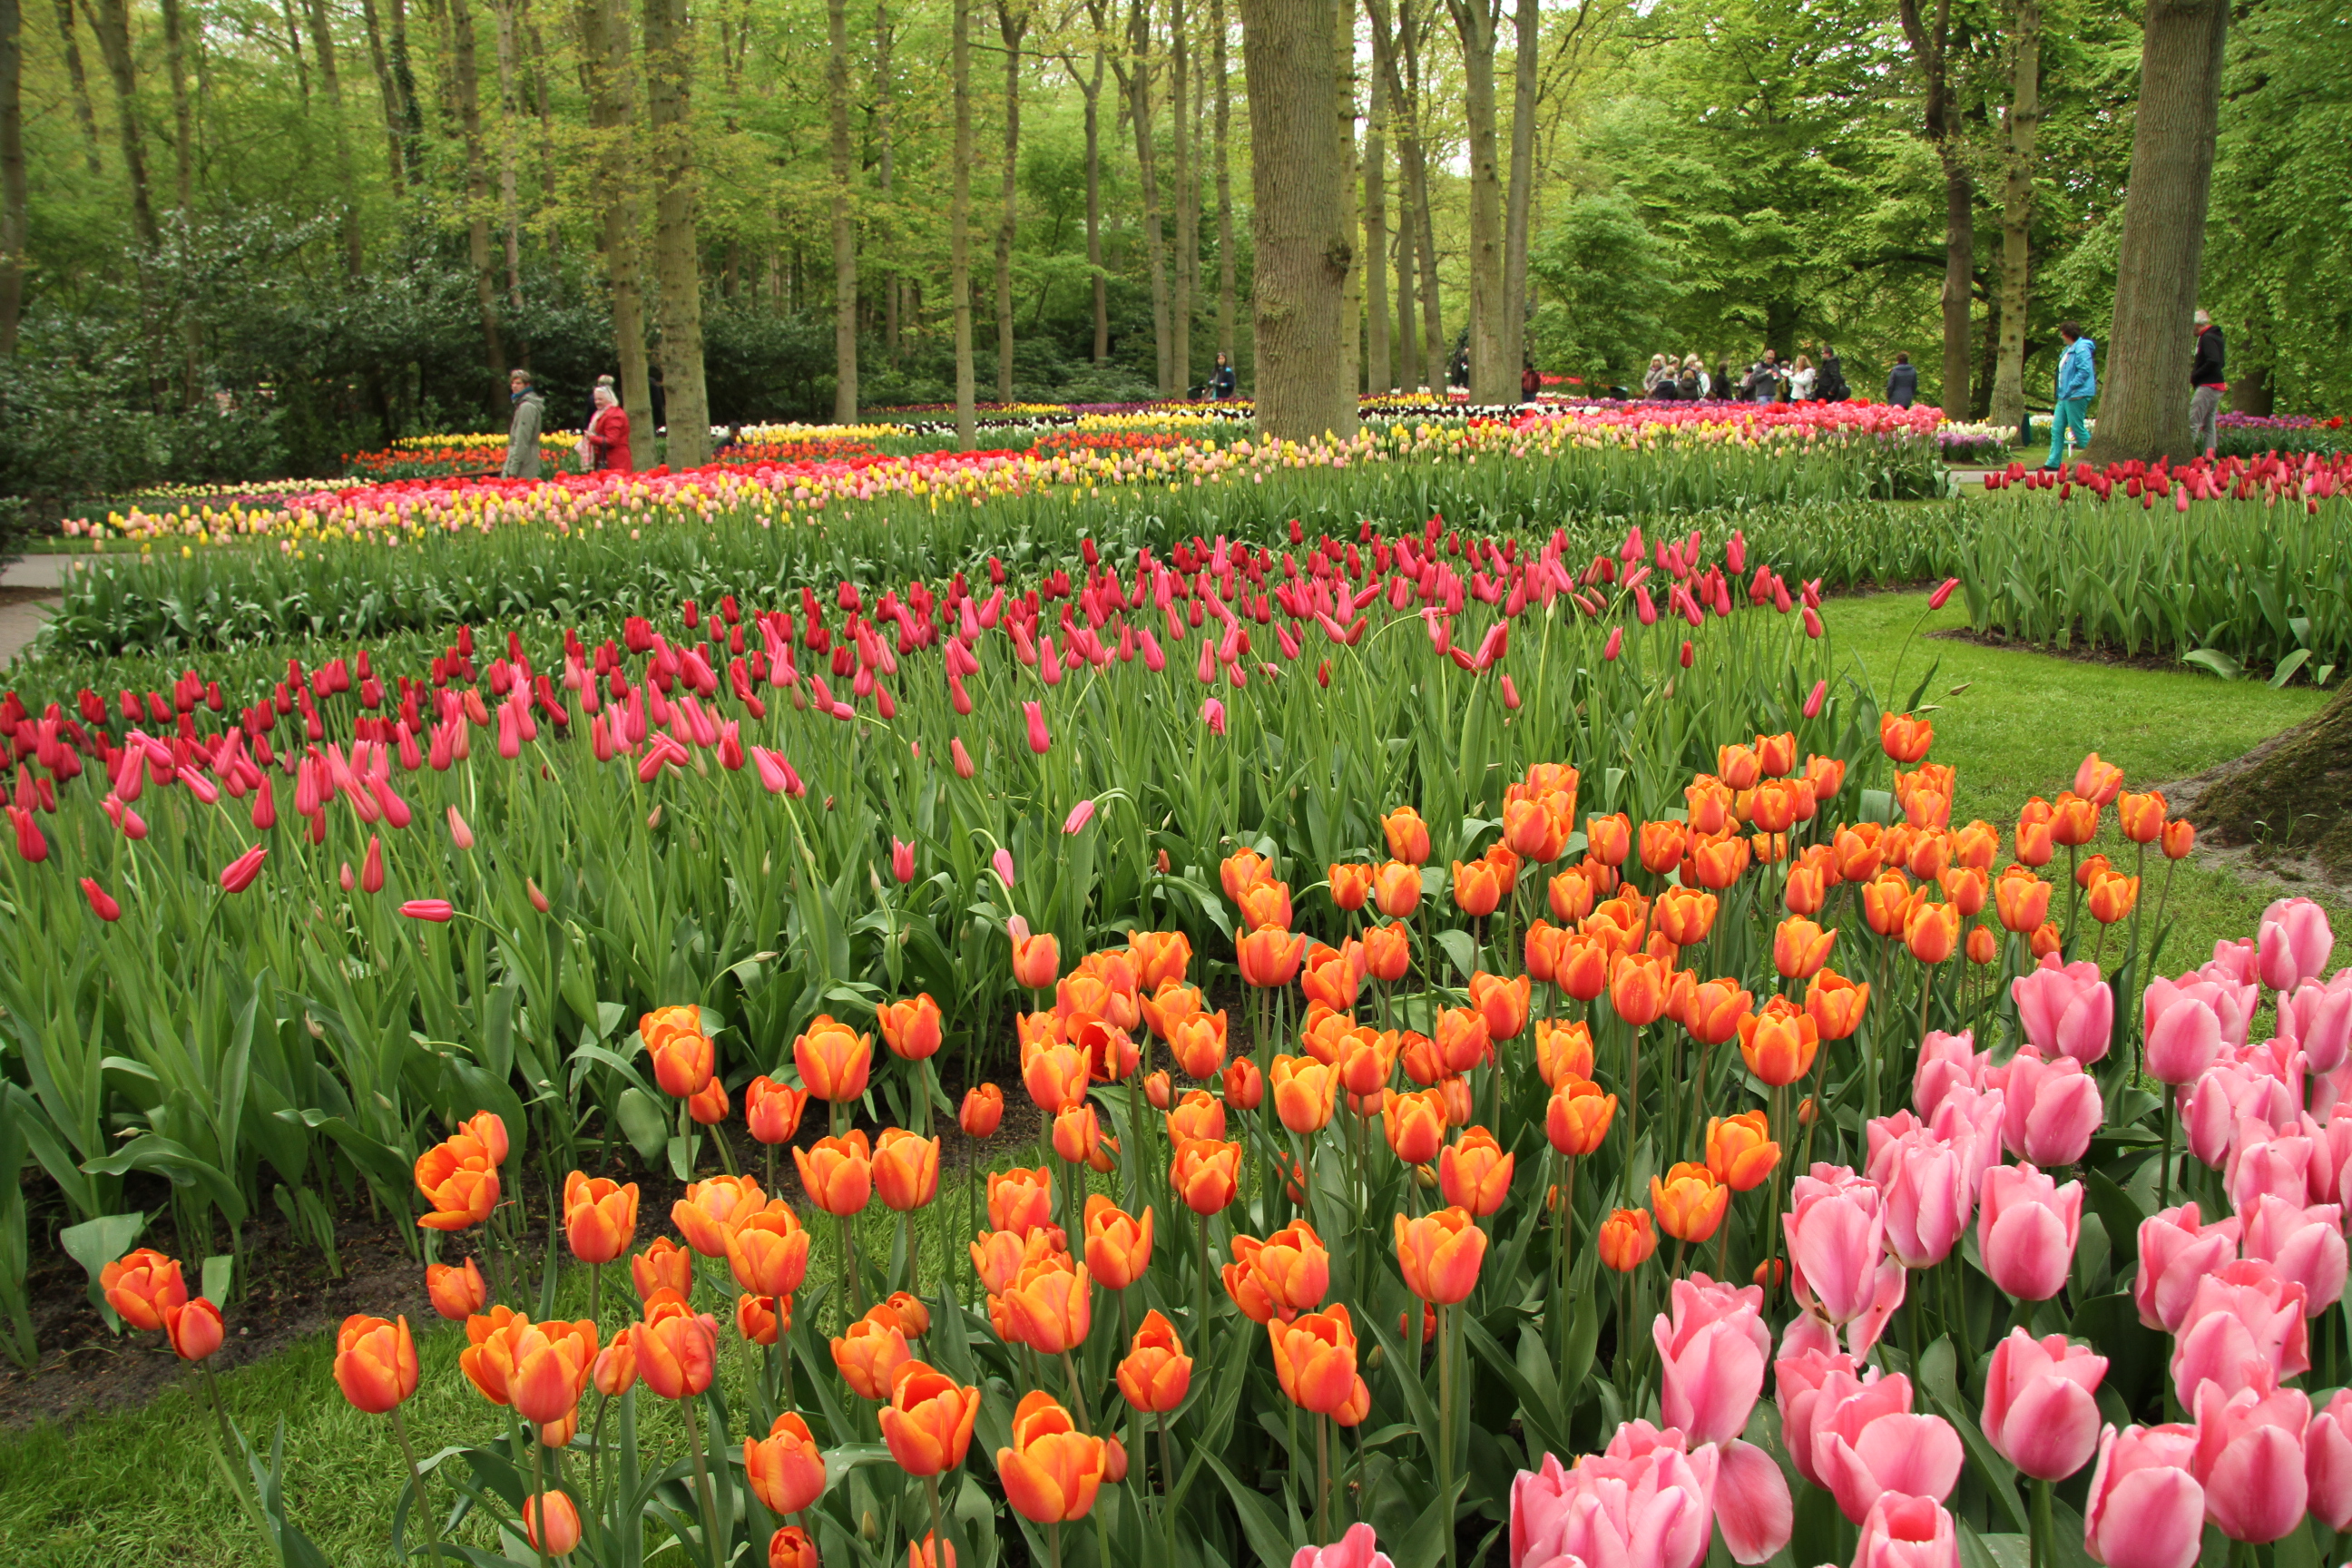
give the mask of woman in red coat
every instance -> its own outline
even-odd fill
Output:
[[[584,437],[594,455],[594,467],[600,470],[632,472],[629,422],[625,410],[621,406],[608,377],[601,378],[593,394],[598,408],[589,424]]]

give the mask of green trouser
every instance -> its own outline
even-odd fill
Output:
[[[2055,401],[2051,420],[2051,447],[2045,467],[2057,468],[2066,459],[2065,435],[2068,430],[2074,431],[2077,449],[2088,446],[2089,440],[2084,416],[2088,398],[2073,399],[2060,398]]]

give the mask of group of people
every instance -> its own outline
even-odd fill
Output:
[[[629,420],[615,391],[614,376],[600,375],[593,392],[593,412],[576,446],[583,470],[633,471]],[[500,475],[509,478],[537,479],[541,477],[541,437],[544,426],[545,397],[536,387],[531,371],[517,368],[509,373],[511,416],[509,447]]]
[[[1698,354],[1654,354],[1643,378],[1641,395],[1651,400],[1681,401],[1718,398],[1765,404],[1810,401],[1845,401],[1851,395],[1835,348],[1822,344],[1818,366],[1811,356],[1811,344],[1789,362],[1781,362],[1776,351],[1769,348],[1736,379],[1730,361],[1721,361],[1711,374]]]
[[[2070,436],[2077,447],[2089,445],[2085,418],[2090,402],[2096,395],[2095,344],[2074,321],[2061,322],[2058,332],[2063,344],[2057,371],[2051,426],[2051,445],[2044,470],[2063,468]],[[2221,328],[2200,308],[2193,315],[2194,340],[2189,376],[2189,424],[2195,450],[2210,455],[2217,445],[2219,403],[2225,389],[2226,344]]]

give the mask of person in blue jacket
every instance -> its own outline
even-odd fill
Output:
[[[2058,329],[2064,344],[2057,371],[2054,405],[2051,423],[2052,445],[2044,468],[2053,469],[2063,467],[2066,454],[2066,433],[2072,430],[2078,448],[2090,444],[2084,417],[2089,404],[2097,392],[2094,358],[2095,344],[2074,321],[2063,321]]]

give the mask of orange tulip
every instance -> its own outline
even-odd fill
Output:
[[[1568,926],[1573,926],[1581,921],[1591,911],[1596,897],[1596,889],[1591,879],[1580,870],[1570,868],[1560,872],[1551,878],[1548,885],[1548,901],[1554,917]]]
[[[634,1256],[631,1260],[632,1283],[641,1301],[666,1288],[684,1296],[691,1293],[693,1279],[693,1253],[667,1237],[656,1237],[646,1252]],[[723,1231],[719,1233],[719,1253],[724,1251]]]
[[[1913,718],[1910,714],[1882,713],[1880,719],[1882,746],[1886,755],[1898,763],[1914,764],[1925,756],[1934,739],[1933,723]]]
[[[392,1322],[364,1314],[346,1317],[339,1331],[332,1371],[339,1387],[352,1406],[366,1414],[387,1414],[415,1392],[420,1372],[413,1341],[404,1315]]]
[[[767,1551],[767,1568],[819,1568],[819,1558],[814,1543],[804,1528],[795,1525],[779,1528],[771,1538]],[[940,1568],[929,1558],[930,1537],[927,1535],[918,1561],[918,1547],[910,1541],[908,1568]],[[951,1545],[943,1547],[945,1568],[954,1568],[954,1552]]]
[[[1769,999],[1762,1011],[1741,1022],[1739,1048],[1750,1072],[1769,1086],[1778,1087],[1797,1081],[1811,1069],[1822,1035],[1816,1019],[1783,995]]]
[[[1172,1147],[1194,1139],[1223,1140],[1225,1131],[1225,1110],[1223,1102],[1206,1089],[1194,1089],[1182,1096],[1171,1108],[1165,1118]]]
[[[872,1036],[860,1035],[821,1013],[794,1042],[794,1061],[809,1094],[833,1103],[858,1100],[865,1094],[870,1069]]]
[[[1652,906],[1652,923],[1678,946],[1692,946],[1706,940],[1718,910],[1718,900],[1713,894],[1675,887],[1662,891]]]
[[[2185,819],[2175,819],[2165,823],[2161,837],[2161,849],[2166,858],[2177,860],[2189,855],[2194,847],[2196,830],[2191,823]]]
[[[1689,861],[1685,863],[1702,887],[1718,890],[1732,886],[1748,868],[1753,853],[1749,840],[1736,834],[1714,838],[1698,838],[1692,841]]]
[[[2128,917],[2136,904],[2140,889],[2140,878],[2109,874],[2095,880],[2088,889],[2087,907],[2094,918],[2103,924],[2114,924]]]
[[[1153,1240],[1153,1211],[1147,1205],[1139,1219],[1125,1213],[1099,1193],[1088,1195],[1085,1215],[1085,1255],[1089,1274],[1108,1289],[1124,1290],[1142,1278],[1150,1264]]]
[[[988,1173],[985,1177],[985,1202],[990,1224],[992,1229],[1011,1231],[1024,1237],[1034,1229],[1052,1223],[1052,1174],[1050,1167],[1043,1164],[1034,1168],[1013,1167],[1004,1171]]]
[[[1273,875],[1272,863],[1255,850],[1245,847],[1223,859],[1220,865],[1221,884],[1228,899],[1237,900],[1244,889]]]
[[[1032,935],[1024,921],[1016,916],[1010,925],[1013,972],[1016,984],[1032,991],[1052,990],[1061,971],[1057,940],[1052,932]]]
[[[1468,987],[1470,1004],[1483,1022],[1489,1040],[1512,1040],[1524,1031],[1528,1021],[1531,986],[1530,977],[1525,974],[1507,979],[1480,971],[1472,974]]]
[[[1295,1404],[1312,1414],[1335,1414],[1349,1401],[1357,1383],[1357,1346],[1350,1316],[1345,1305],[1334,1304],[1328,1311],[1306,1314],[1288,1323],[1275,1320],[1267,1324],[1278,1382],[1285,1394]]]
[[[1030,1266],[1057,1254],[1067,1255],[1066,1239],[1057,1226],[1041,1226],[1024,1237],[1009,1229],[985,1232],[970,1245],[970,1253],[977,1277],[991,1296],[1000,1295]]]
[[[1177,1147],[1171,1167],[1170,1179],[1172,1191],[1196,1215],[1219,1213],[1231,1204],[1235,1194],[1242,1150],[1237,1142],[1196,1139]]]
[[[714,1126],[723,1122],[730,1113],[730,1100],[723,1081],[714,1075],[700,1090],[687,1099],[687,1106],[692,1120],[699,1125]]]
[[[744,1111],[748,1128],[756,1142],[771,1146],[790,1142],[795,1135],[809,1096],[805,1090],[781,1084],[763,1074],[752,1079],[744,1090]]]
[[[725,1251],[731,1275],[741,1289],[751,1294],[768,1297],[787,1296],[799,1289],[806,1275],[811,1240],[794,1211],[782,1200],[773,1200],[755,1210],[739,1211],[725,1233]]]
[[[1622,1020],[1637,1028],[1654,1023],[1664,1011],[1671,967],[1647,953],[1621,956],[1612,969],[1610,991],[1611,1005]]]
[[[1990,885],[1986,872],[1971,868],[1955,865],[1944,872],[1939,879],[1947,900],[1964,920],[1973,918],[1981,911],[1990,896]]]
[[[889,1209],[905,1214],[930,1203],[938,1192],[941,1142],[937,1137],[924,1138],[900,1128],[885,1129],[872,1153],[872,1177],[875,1189]]]
[[[791,1329],[792,1300],[791,1296],[772,1297],[743,1293],[736,1297],[736,1319],[739,1336],[749,1343],[765,1346],[775,1344]],[[776,1309],[780,1303],[782,1309],[781,1319]]]
[[[704,1257],[717,1258],[726,1254],[726,1231],[760,1209],[765,1199],[756,1181],[751,1177],[719,1176],[688,1184],[682,1198],[674,1203],[670,1217],[690,1247]]]
[[[1164,1415],[1180,1406],[1189,1391],[1192,1366],[1169,1321],[1156,1309],[1148,1311],[1131,1342],[1129,1352],[1118,1365],[1115,1380],[1122,1394],[1133,1408],[1147,1415]]]
[[[166,1310],[184,1304],[189,1300],[179,1262],[157,1251],[142,1247],[101,1268],[100,1288],[109,1304],[131,1326],[147,1331],[162,1331]]]
[[[1657,1241],[1648,1210],[1616,1208],[1600,1228],[1597,1242],[1601,1261],[1608,1268],[1628,1274],[1654,1254]]]
[[[1735,792],[1721,779],[1712,774],[1701,774],[1685,788],[1686,805],[1685,822],[1689,832],[1714,836],[1727,831],[1734,819]]]
[[[1690,844],[1690,828],[1685,822],[1671,819],[1643,822],[1639,828],[1639,859],[1644,869],[1655,875],[1662,875],[1678,866],[1685,857]]]
[[[1292,923],[1293,910],[1287,885],[1271,879],[1265,879],[1242,889],[1235,900],[1238,918],[1236,923],[1252,930],[1272,927],[1286,931]]]
[[[1590,1078],[1593,1061],[1593,1043],[1590,1025],[1581,1020],[1570,1022],[1545,1020],[1536,1024],[1536,1058],[1538,1074],[1548,1087],[1556,1089],[1566,1081]]]
[[[1554,984],[1574,999],[1589,1002],[1600,996],[1606,989],[1613,953],[1607,942],[1594,936],[1581,934],[1569,941],[1554,977]]]
[[[591,1178],[576,1169],[567,1176],[563,1191],[563,1221],[568,1245],[581,1261],[593,1265],[612,1263],[625,1254],[634,1240],[638,1213],[639,1192],[635,1183],[622,1186],[605,1178]]]
[[[1202,1012],[1203,999],[1199,989],[1178,979],[1171,979],[1161,983],[1152,993],[1140,997],[1139,1006],[1142,1019],[1153,1034],[1165,1040],[1172,1040],[1182,1023]]]
[[[1311,1058],[1277,1055],[1266,1078],[1277,1116],[1286,1129],[1298,1133],[1314,1133],[1328,1125],[1335,1108],[1338,1076],[1334,1069]]]
[[[970,1138],[982,1140],[992,1136],[1001,1123],[1004,1103],[1003,1091],[996,1084],[986,1083],[968,1090],[960,1110],[959,1122],[961,1131]]]
[[[1083,1343],[1090,1327],[1090,1274],[1083,1264],[1072,1266],[1065,1254],[1028,1266],[1001,1295],[1008,1339],[1029,1346],[1042,1355],[1056,1356]]]
[[[2042,958],[2063,951],[2063,941],[2054,921],[2045,921],[2029,938],[2029,951],[2037,963]]]
[[[481,1310],[487,1300],[487,1286],[474,1260],[469,1258],[460,1266],[431,1264],[426,1267],[426,1289],[436,1313],[446,1321],[460,1321]]]
[[[879,1416],[880,1432],[895,1461],[908,1475],[919,1478],[935,1476],[963,1463],[981,1401],[978,1388],[963,1386],[921,1362],[911,1362],[901,1372]]]
[[[1098,1116],[1091,1105],[1083,1102],[1057,1113],[1052,1125],[1051,1139],[1055,1153],[1064,1160],[1075,1163],[1090,1162],[1101,1139]]]
[[[665,1092],[682,1100],[700,1091],[713,1074],[715,1047],[700,1027],[698,1007],[689,1005],[659,1008],[640,1016],[639,1036],[646,1053],[654,1064],[657,1082]]]
[[[1473,1098],[1466,1075],[1450,1074],[1440,1079],[1431,1088],[1444,1099],[1449,1126],[1466,1126],[1475,1113]]]
[[[1621,812],[1608,816],[1588,816],[1585,823],[1589,859],[1612,868],[1621,866],[1631,851],[1632,827],[1626,814]]]
[[[658,1297],[646,1304],[645,1320],[628,1329],[643,1382],[660,1397],[676,1400],[701,1394],[710,1384],[715,1368],[717,1325],[708,1314],[696,1314],[686,1303],[672,1297]]]
[[[488,1219],[499,1202],[500,1189],[498,1164],[482,1143],[470,1134],[460,1132],[428,1149],[415,1161],[415,1176],[420,1192],[433,1204],[433,1210],[418,1219],[418,1226],[449,1232],[461,1231]]]
[[[1948,960],[1958,946],[1959,933],[1959,910],[1952,904],[1929,904],[1922,902],[1914,906],[1906,921],[1905,942],[1912,956],[1922,963],[1940,963]]]
[[[1867,923],[1874,933],[1888,940],[1899,940],[1915,908],[1925,900],[1924,890],[1914,889],[1907,876],[1900,870],[1890,868],[1861,886],[1861,899]]]
[[[1747,821],[1764,833],[1776,835],[1785,833],[1792,823],[1800,819],[1801,805],[1804,804],[1802,786],[1788,781],[1774,779],[1760,783],[1749,795],[1746,812]]]
[[[799,1413],[788,1411],[776,1418],[766,1439],[744,1439],[744,1472],[751,1489],[770,1510],[780,1517],[795,1514],[816,1501],[825,1489],[825,1463],[808,1426]]]
[[[1583,1079],[1570,1079],[1557,1085],[1547,1110],[1547,1135],[1554,1149],[1566,1157],[1582,1157],[1596,1152],[1605,1140],[1617,1105],[1617,1096],[1604,1093],[1598,1085]]]
[[[633,1342],[627,1332],[623,1331],[600,1352],[591,1366],[590,1384],[608,1397],[618,1397],[633,1387],[638,1379]],[[759,1298],[744,1297],[743,1300],[755,1300]]]
[[[1402,1279],[1416,1298],[1433,1306],[1454,1304],[1465,1300],[1476,1283],[1489,1238],[1463,1206],[1451,1206],[1412,1219],[1401,1213],[1392,1217],[1395,1247]]]
[[[1310,1003],[1318,1003],[1343,1013],[1354,1006],[1364,971],[1362,944],[1351,938],[1338,949],[1318,942],[1309,948],[1298,978],[1302,993]]]
[[[466,1323],[468,1346],[460,1352],[460,1369],[484,1397],[502,1406],[509,1402],[509,1382],[513,1369],[514,1352],[520,1341],[532,1327],[528,1317],[499,1303],[486,1314],[470,1317]]]
[[[2028,934],[2045,920],[2053,889],[2050,884],[2021,866],[2012,864],[1995,880],[1992,889],[1994,906],[2000,923],[2006,930],[2018,934]]]
[[[1335,906],[1342,911],[1354,912],[1361,910],[1371,894],[1373,879],[1373,868],[1369,863],[1330,864],[1328,870],[1328,889]]]
[[[1807,979],[1821,970],[1832,950],[1837,934],[1834,930],[1826,931],[1809,919],[1793,918],[1780,922],[1775,931],[1773,952],[1776,969],[1786,979]]]
[[[1391,859],[1381,865],[1372,873],[1373,900],[1381,913],[1392,920],[1401,920],[1411,916],[1418,907],[1423,892],[1422,873],[1418,866]]]
[[[1023,1084],[1034,1102],[1051,1116],[1074,1106],[1084,1100],[1090,1074],[1087,1057],[1073,1046],[1054,1043],[1026,1050],[1023,1061]]]
[[[1415,866],[1426,863],[1431,852],[1431,837],[1427,827],[1412,806],[1403,805],[1388,813],[1381,821],[1383,834],[1391,859]]]
[[[1815,1025],[1822,1040],[1839,1040],[1850,1037],[1858,1026],[1870,998],[1870,984],[1848,980],[1832,969],[1823,968],[1809,984],[1804,1009]]]
[[[2102,806],[2116,800],[2124,782],[2122,769],[2103,761],[2095,751],[2088,754],[2078,767],[2074,787],[2075,793]]]
[[[912,999],[895,1001],[878,1009],[877,1022],[889,1052],[901,1059],[922,1060],[936,1053],[942,1041],[942,1015],[936,1002],[926,992]]]
[[[1784,882],[1783,905],[1790,914],[1810,919],[1819,914],[1825,904],[1827,887],[1822,872],[1816,867],[1800,863],[1790,867]]]
[[[1388,1092],[1382,1109],[1383,1131],[1395,1155],[1407,1165],[1423,1165],[1434,1158],[1442,1146],[1448,1121],[1444,1095],[1433,1088],[1408,1093]]]
[[[1257,1110],[1263,1100],[1265,1091],[1264,1077],[1255,1061],[1244,1056],[1228,1062],[1223,1070],[1221,1079],[1224,1100],[1230,1108],[1245,1111]]]
[[[1970,963],[1982,966],[1991,963],[1998,955],[1999,942],[1989,928],[1979,924],[1969,931],[1966,942],[1966,953]]]
[[[1155,993],[1170,983],[1182,982],[1192,953],[1188,935],[1183,931],[1160,932],[1139,931],[1129,933],[1129,952],[1135,963],[1138,993],[1144,994]]]
[[[1319,1307],[1328,1290],[1329,1279],[1329,1254],[1312,1227],[1304,1221],[1295,1221],[1262,1241],[1240,1235],[1233,1238],[1233,1252],[1238,1266],[1252,1273],[1279,1315],[1286,1319]]]
[[[1739,1034],[1754,1003],[1752,994],[1738,985],[1737,979],[1727,977],[1697,983],[1690,986],[1684,998],[1680,1018],[1686,1031],[1701,1045],[1711,1046],[1727,1043]]]
[[[810,1149],[794,1148],[793,1155],[803,1186],[814,1205],[828,1215],[845,1215],[860,1213],[871,1196],[873,1182],[872,1152],[864,1131],[854,1129],[845,1136],[821,1139]]]
[[[1713,1237],[1727,1211],[1731,1189],[1716,1181],[1706,1165],[1686,1162],[1674,1164],[1663,1181],[1654,1174],[1651,1180],[1652,1206],[1661,1230],[1686,1243],[1702,1243]]]
[[[1375,924],[1367,930],[1362,939],[1365,968],[1370,976],[1391,984],[1403,978],[1409,967],[1411,953],[1410,929],[1402,923]]]
[[[530,1324],[511,1342],[512,1364],[506,1373],[508,1402],[520,1416],[541,1427],[562,1421],[572,1412],[585,1391],[599,1343],[595,1323],[550,1321]]]
[[[2076,847],[2089,843],[2096,837],[2102,808],[2097,802],[2084,798],[2071,791],[2062,791],[2055,803],[2050,823],[2051,836],[2057,844]]]
[[[583,1531],[575,1504],[567,1493],[557,1490],[541,1492],[524,1501],[522,1516],[526,1538],[531,1547],[550,1557],[562,1557],[577,1549]]]
[[[1556,983],[1560,965],[1576,934],[1572,930],[1553,925],[1540,917],[1530,923],[1523,942],[1523,952],[1528,975],[1532,980],[1550,984]]]
[[[1297,973],[1305,951],[1306,937],[1277,929],[1255,931],[1236,941],[1236,958],[1244,984],[1260,988],[1276,988],[1287,985]]]
[[[1451,891],[1454,905],[1465,914],[1475,919],[1490,915],[1500,902],[1504,890],[1501,878],[1493,866],[1484,858],[1466,863],[1456,861],[1453,863]]]
[[[1012,1446],[996,1451],[996,1461],[1008,1503],[1025,1518],[1039,1523],[1063,1523],[1086,1517],[1105,1479],[1108,1458],[1104,1439],[1079,1432],[1066,1410],[1045,1391],[1033,1391],[1021,1400],[1012,1425]]]
[[[1525,860],[1546,866],[1560,858],[1574,829],[1572,802],[1555,798],[1507,800],[1503,814],[1503,842]]]
[[[1494,1214],[1505,1201],[1515,1163],[1515,1155],[1503,1152],[1490,1131],[1481,1127],[1468,1127],[1458,1141],[1441,1149],[1438,1158],[1439,1184],[1446,1202],[1481,1218]]]
[[[862,1398],[878,1402],[887,1399],[897,1373],[913,1360],[903,1331],[893,1313],[884,1307],[881,1317],[871,1312],[849,1324],[844,1334],[830,1341],[834,1363],[851,1390]]]
[[[1706,1165],[1714,1179],[1734,1192],[1747,1192],[1760,1184],[1778,1163],[1781,1149],[1770,1139],[1767,1117],[1759,1110],[1727,1118],[1709,1118],[1706,1138]]]

